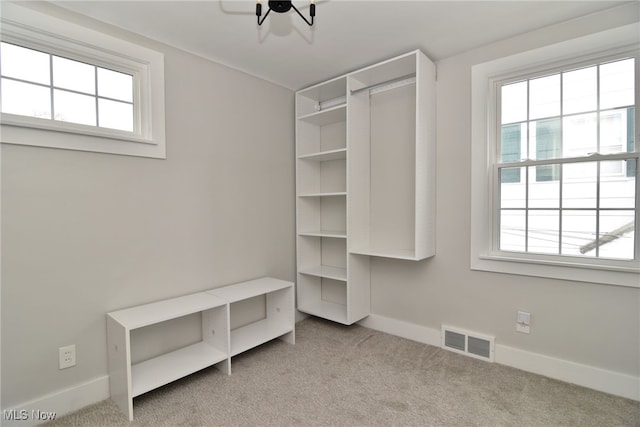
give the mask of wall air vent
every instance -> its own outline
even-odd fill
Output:
[[[442,348],[486,361],[494,362],[494,345],[495,337],[486,336],[481,334],[447,326],[442,325]]]

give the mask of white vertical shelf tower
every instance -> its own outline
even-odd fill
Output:
[[[302,90],[296,93],[297,275],[298,310],[345,324],[354,323],[370,314],[370,256],[412,260],[421,260],[434,255],[435,199],[435,66],[423,53],[414,51]]]

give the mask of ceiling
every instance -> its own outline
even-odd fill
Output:
[[[256,24],[255,1],[237,0],[161,1],[77,1],[52,1],[57,5],[185,50],[294,90],[415,49],[420,49],[435,61],[499,40],[622,4],[627,2],[610,0],[600,1],[414,1],[316,0],[316,18],[314,27],[309,27],[292,11],[286,14],[271,13],[261,28]],[[308,0],[294,1],[303,14],[309,15]]]

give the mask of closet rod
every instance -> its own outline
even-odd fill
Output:
[[[351,96],[361,92],[379,89],[386,86],[390,86],[394,84],[408,79],[415,78],[417,74],[413,73],[400,77],[396,78],[383,82],[368,86],[359,89],[351,90]]]

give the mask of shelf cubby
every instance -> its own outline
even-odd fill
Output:
[[[171,382],[210,366],[215,363],[225,361],[228,357],[227,353],[205,342],[200,342],[134,365],[132,365],[132,397],[138,396]]]
[[[236,328],[230,331],[230,355],[233,356],[276,338],[279,338],[291,344],[295,343],[294,328],[294,310],[295,306],[293,286],[290,282],[269,278],[263,278],[238,284],[214,289],[206,292],[227,301],[230,305],[230,312],[234,311],[234,304],[259,296],[264,296],[266,305],[265,310],[266,314],[264,318]]]
[[[297,118],[303,118],[309,115],[323,110],[330,109],[336,105],[342,105],[346,104],[346,78],[342,76],[310,87],[300,91],[296,95],[296,102]]]
[[[124,413],[128,415],[129,420],[133,420],[133,398],[168,383],[213,365],[225,373],[230,373],[228,309],[226,300],[201,292],[193,294],[108,313],[107,320],[108,357],[110,376],[110,389],[111,397]],[[190,315],[199,312],[202,319],[202,341],[149,359],[131,365],[131,348],[137,344],[131,340],[131,331],[151,326]]]
[[[298,297],[299,295],[298,309],[306,313],[344,324],[349,324],[347,302],[347,282],[323,277],[300,274],[298,278]]]

